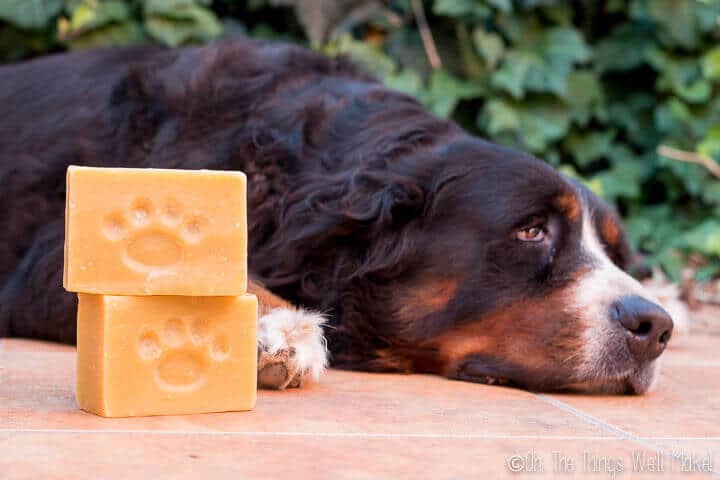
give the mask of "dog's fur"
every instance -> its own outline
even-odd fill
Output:
[[[480,382],[505,382],[531,389],[577,388],[608,392],[643,392],[653,383],[655,362],[637,363],[609,312],[611,304],[625,294],[649,295],[625,272],[634,261],[616,217],[597,197],[531,156],[469,136],[454,123],[432,116],[414,99],[386,88],[345,58],[328,58],[293,46],[233,40],[207,46],[172,50],[147,47],[63,54],[0,69],[0,287],[0,335],[28,336],[66,342],[75,341],[75,296],[62,291],[64,179],[67,165],[229,169],[246,171],[249,183],[250,269],[254,278],[284,300],[327,314],[326,333],[334,366],[375,371],[428,372]],[[283,324],[287,334],[299,323],[312,340],[286,334],[264,349],[285,356],[307,342],[315,349],[301,369],[318,371],[324,364],[317,315],[285,305],[276,297],[266,295],[265,327]],[[547,236],[543,241],[523,241],[518,234],[536,226]],[[284,386],[294,383],[293,375],[283,377]]]

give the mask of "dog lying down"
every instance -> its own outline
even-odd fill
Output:
[[[343,57],[329,58],[291,45],[231,39],[206,46],[169,50],[153,47],[101,50],[57,55],[0,68],[0,186],[0,335],[39,338],[70,343],[75,341],[75,299],[62,289],[65,171],[69,164],[134,167],[236,169],[248,173],[251,290],[261,301],[258,345],[260,386],[286,388],[320,375],[328,362],[339,368],[392,372],[427,372],[479,383],[510,385],[526,389],[639,394],[647,391],[656,380],[658,360],[673,333],[673,321],[655,298],[627,272],[641,271],[615,213],[593,193],[529,155],[470,136],[453,123],[431,115],[414,99],[387,88]]]

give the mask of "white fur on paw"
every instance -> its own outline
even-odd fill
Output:
[[[263,388],[283,389],[289,387],[298,387],[308,379],[318,380],[327,366],[327,349],[321,326],[325,319],[321,314],[300,309],[276,308],[258,319],[258,385]]]

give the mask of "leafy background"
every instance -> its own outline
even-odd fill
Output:
[[[614,203],[625,218],[632,243],[676,280],[687,265],[699,280],[720,276],[720,180],[711,173],[720,158],[720,2],[716,0],[401,0],[395,1],[361,0],[0,0],[0,59],[7,63],[61,50],[152,42],[171,46],[207,42],[219,37],[242,35],[298,42],[329,54],[348,53],[359,60],[391,86],[414,95],[438,115],[453,118],[472,133],[530,151],[570,175],[578,177],[604,198]]]

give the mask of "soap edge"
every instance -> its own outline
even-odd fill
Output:
[[[81,409],[102,416],[108,416],[108,406],[103,393],[105,392],[106,372],[103,355],[105,351],[105,322],[99,320],[105,316],[105,298],[101,295],[78,293],[77,333],[76,400]],[[81,379],[88,378],[93,373],[90,368],[92,362],[96,364],[96,368],[100,369],[100,373],[93,377],[93,382],[87,382],[87,388],[81,388]],[[86,338],[81,327],[88,325],[88,321],[92,321],[92,331],[86,336],[95,336],[95,341]],[[96,396],[91,395],[94,391]]]
[[[70,201],[70,193],[71,191],[70,186],[71,176],[74,166],[70,165],[66,171],[66,185],[65,198],[64,241],[64,254],[63,277],[63,288],[68,290],[69,282],[69,273],[68,269],[69,261],[69,237],[70,207],[69,209]]]
[[[246,180],[247,176],[244,171],[238,170],[199,169],[172,169],[164,168],[142,167],[99,167],[76,165],[70,165],[67,169],[79,172],[85,171],[108,172],[126,171],[139,173],[148,171],[171,174],[177,173],[188,174],[208,174],[220,176],[232,176],[241,177]]]

